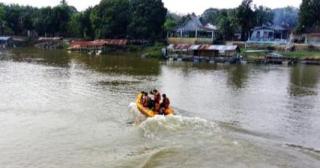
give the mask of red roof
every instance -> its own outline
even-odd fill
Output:
[[[176,50],[185,50],[190,49],[188,48],[192,45],[188,44],[177,44],[175,47]]]

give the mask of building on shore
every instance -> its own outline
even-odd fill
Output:
[[[247,42],[247,44],[278,44],[276,45],[283,44],[287,44],[290,34],[290,30],[280,26],[272,25],[274,26],[262,26],[256,27],[251,30],[250,36]]]
[[[0,36],[0,48],[5,49],[5,48],[9,48],[14,46],[13,38],[9,36]]]
[[[305,44],[310,45],[316,46],[320,46],[320,33],[306,33],[308,34],[304,34]]]
[[[169,58],[186,60],[187,61],[202,60],[211,62],[232,63],[236,63],[241,61],[240,50],[238,46],[234,45],[217,45],[203,44],[199,45],[195,44],[170,44],[167,48],[168,52],[168,56]]]
[[[167,40],[169,44],[212,44],[215,38],[215,33],[217,29],[217,27],[213,25],[209,24],[202,24],[199,18],[193,14],[194,15],[190,15],[188,21],[187,21],[181,25],[180,25],[173,30],[167,33]]]

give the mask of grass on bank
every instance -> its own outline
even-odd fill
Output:
[[[256,50],[256,52],[248,52],[246,51],[253,50],[255,49],[241,49],[241,54],[247,57],[248,58],[257,58],[266,56],[267,53],[273,52],[277,52],[282,55],[286,57],[302,59],[307,58],[313,58],[320,59],[320,51],[311,50],[307,50],[291,51],[276,51],[270,50],[272,51],[264,50]]]
[[[163,57],[162,52],[162,48],[165,48],[166,46],[165,44],[161,43],[154,43],[156,44],[145,46],[133,45],[129,45],[123,48],[107,48],[108,53],[117,53],[122,52],[127,53],[125,52],[134,53],[141,56],[145,58],[162,59]]]
[[[162,57],[162,48],[163,48],[167,47],[163,44],[161,43],[155,43],[153,46],[149,46],[144,48],[142,52],[143,54],[143,56],[147,57],[145,58],[150,58],[161,59]]]
[[[290,51],[286,52],[278,52],[281,54],[287,57],[302,58],[308,58],[306,57],[310,58],[308,57],[316,58],[320,59],[320,51],[295,51],[289,52]]]

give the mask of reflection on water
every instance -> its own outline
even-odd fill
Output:
[[[244,65],[231,65],[233,66],[220,64],[220,65],[215,64],[201,63],[185,63],[181,62],[179,63],[173,62],[175,63],[168,63],[167,65],[171,67],[181,69],[184,76],[187,77],[193,72],[196,71],[204,73],[208,72],[219,71],[225,71],[228,76],[228,79],[226,84],[229,85],[237,90],[238,89],[245,87],[246,82],[248,77],[248,70],[249,72],[248,66]]]
[[[97,71],[102,72],[120,73],[132,75],[158,75],[160,72],[160,63],[157,61],[153,60],[139,59],[137,55],[127,54],[117,55],[111,54],[113,55],[101,56],[87,56],[76,54],[71,54],[71,57],[80,63],[84,63],[87,66]]]
[[[248,66],[242,65],[234,65],[236,66],[231,66],[228,70],[228,84],[233,86],[237,89],[244,88],[247,81],[248,75],[248,70],[249,72]]]
[[[71,61],[75,61],[78,64],[83,64],[87,67],[100,72],[104,72],[119,73],[133,75],[158,75],[160,72],[160,65],[159,61],[146,59],[139,59],[139,55],[137,54],[124,53],[120,54],[110,54],[106,56],[94,56],[85,54],[75,53],[68,53],[63,50],[52,50],[48,52],[48,50],[42,50],[36,49],[25,48],[21,49],[17,49],[12,52],[13,55],[7,59],[12,59],[15,61],[34,63],[44,64],[52,66],[66,67],[66,68],[70,66]]]
[[[36,63],[48,65],[52,66],[65,67],[65,68],[69,67],[70,59],[70,58],[66,53],[65,51],[61,50],[51,50],[49,53],[47,50],[43,50],[32,48],[24,48],[20,49],[16,49],[11,52],[11,57],[7,58],[8,59],[12,59],[15,61],[32,63]]]
[[[162,90],[165,90],[171,97],[175,106],[180,108],[184,115],[199,116],[203,118],[214,120],[225,121],[234,125],[240,126],[250,130],[254,130],[267,133],[274,136],[288,137],[290,142],[303,143],[312,146],[320,147],[316,140],[320,138],[320,134],[316,131],[320,131],[320,127],[317,121],[320,119],[318,111],[319,107],[319,73],[320,67],[316,66],[307,67],[301,66],[288,67],[282,66],[233,65],[205,65],[199,69],[200,64],[196,64],[172,63],[162,67],[162,74],[159,80],[162,84]],[[304,74],[293,74],[298,70],[302,72],[308,73],[308,77],[300,77]],[[300,79],[300,84],[292,84],[292,79]],[[300,90],[300,94],[297,95],[296,87]],[[308,91],[304,93],[302,98],[301,90]],[[308,94],[311,90],[313,94]]]
[[[0,167],[25,167],[29,168],[44,167],[66,168],[73,167],[83,168],[104,167],[148,167],[209,167],[216,165],[220,167],[287,167],[293,168],[308,167],[319,167],[320,161],[319,149],[320,129],[320,81],[320,66],[294,66],[224,65],[176,62],[163,62],[141,58],[136,54],[112,54],[101,56],[91,56],[74,53],[70,54],[61,50],[16,49],[6,54],[0,54]],[[158,88],[169,96],[174,107],[180,116],[169,118],[160,117],[148,120],[137,126],[128,125],[128,121],[133,121],[128,112],[128,105],[135,100],[136,92]]]
[[[301,66],[295,66],[293,68],[292,66],[290,79],[291,83],[289,91],[290,89],[290,94],[293,96],[305,96],[318,94],[317,93],[315,89],[316,89],[319,82],[320,76],[319,66],[309,66],[299,65]]]

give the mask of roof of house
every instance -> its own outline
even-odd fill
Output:
[[[218,29],[216,25],[212,25],[211,23],[207,23],[204,27],[208,29],[217,30]]]
[[[189,20],[185,22],[185,23],[181,25],[176,28],[176,31],[194,31],[198,30],[207,31],[213,31],[217,29],[214,25],[209,24],[203,25],[200,20],[199,17],[195,16],[196,15],[191,15]]]
[[[7,41],[11,39],[12,39],[12,37],[6,36],[0,36],[0,41]]]

